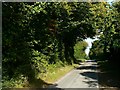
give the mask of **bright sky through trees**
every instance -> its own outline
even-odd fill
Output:
[[[88,56],[91,46],[92,48],[92,44],[95,40],[99,40],[96,38],[94,39],[88,38],[84,40],[88,43],[88,46],[86,50],[85,51],[85,52]],[[107,2],[109,2],[110,6],[114,0],[107,0]]]
[[[89,38],[85,39],[85,40],[88,44],[88,46],[86,50],[85,51],[85,52],[88,56],[91,46],[92,48],[92,43],[96,40],[98,40],[98,38],[93,39]]]

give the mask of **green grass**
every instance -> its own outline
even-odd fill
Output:
[[[73,69],[79,66],[78,64],[68,65],[61,66],[53,64],[51,65],[49,65],[48,70],[47,72],[42,74],[38,74],[37,79],[32,82],[30,86],[31,87],[47,87],[49,85],[55,84],[53,83],[58,80]]]
[[[48,83],[53,83],[57,80],[59,79],[70,71],[75,67],[78,65],[73,64],[75,65],[67,65],[62,67],[56,68],[50,68],[48,72],[44,75],[44,77],[39,76],[41,79]]]
[[[35,77],[31,78],[28,82],[27,77],[23,76],[22,76],[15,78],[10,79],[12,80],[4,79],[7,80],[3,83],[3,87],[7,87],[20,88],[30,88],[28,87],[32,88],[30,87],[36,88],[36,87],[40,88],[47,87],[47,86],[52,84],[59,79],[69,72],[73,69],[78,66],[78,64],[68,65],[68,64],[57,62],[59,63],[53,64],[49,64],[47,68],[47,71],[45,73],[41,73],[39,72],[35,74]]]

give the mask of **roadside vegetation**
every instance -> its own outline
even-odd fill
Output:
[[[119,90],[120,86],[119,84],[120,82],[120,76],[119,78],[120,74],[119,72],[120,72],[119,66],[112,63],[108,61],[98,61],[98,67],[99,65],[98,70],[99,70],[98,75],[99,79],[98,77],[99,83],[100,88],[104,88],[102,87],[107,88],[109,89],[107,90],[109,90],[111,86],[113,89],[111,90]]]
[[[75,46],[74,47],[74,55],[76,59],[76,61],[80,62],[78,61],[84,61],[90,57],[87,57],[86,53],[85,52],[86,48],[88,47],[88,43],[84,41],[80,41],[82,42],[77,42]]]
[[[20,88],[23,87],[45,87],[51,84],[58,79],[64,75],[75,67],[76,67],[79,62],[89,58],[85,55],[85,50],[88,45],[84,40],[89,37],[90,38],[94,38],[94,36],[100,36],[100,41],[96,41],[96,43],[92,48],[90,54],[90,58],[97,59],[97,57],[101,57],[105,60],[111,58],[109,61],[114,62],[119,65],[117,57],[119,58],[120,47],[119,42],[120,31],[119,26],[120,22],[120,16],[119,9],[120,5],[119,2],[114,3],[114,7],[109,5],[107,2],[78,2],[17,2],[19,3],[13,2],[3,2],[2,5],[2,40],[2,79],[2,83],[3,88],[6,87]]]
[[[119,74],[120,70],[119,64],[120,56],[120,43],[119,45],[120,41],[120,9],[119,11],[120,6],[120,2],[115,2],[117,3],[113,3],[111,7],[108,8],[110,8],[109,13],[108,11],[105,17],[105,21],[104,19],[105,24],[101,27],[103,27],[103,29],[99,37],[99,40],[94,41],[92,47],[90,51],[89,56],[92,60],[93,59],[97,60],[99,67],[99,81],[100,87],[116,87],[114,88],[119,87],[120,89],[120,84],[119,86],[120,80],[120,72]]]

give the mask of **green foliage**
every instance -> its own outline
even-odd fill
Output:
[[[90,57],[96,59],[104,59],[102,60],[106,59],[112,62],[116,62],[116,65],[120,57],[119,55],[120,51],[120,47],[119,43],[120,39],[119,40],[120,32],[119,34],[120,28],[119,30],[120,23],[119,18],[120,20],[120,13],[118,9],[120,5],[120,2],[116,2],[112,4],[114,5],[113,6],[107,5],[106,4],[107,9],[106,7],[106,13],[104,13],[104,17],[102,22],[103,22],[102,28],[99,27],[100,30],[102,31],[99,38],[100,40],[93,43],[93,45],[90,53]]]
[[[81,2],[77,3],[78,2],[54,2],[56,3],[50,2],[35,2],[29,3],[25,2],[13,3],[6,2],[1,6],[3,7],[2,14],[3,19],[2,17],[3,30],[2,34],[3,38],[3,47],[2,45],[3,53],[3,61],[2,59],[3,67],[3,76],[6,78],[3,78],[4,87],[8,86],[13,87],[19,87],[24,86],[23,84],[25,83],[27,78],[28,83],[30,83],[38,78],[39,74],[46,74],[49,70],[50,68],[51,72],[53,68],[61,67],[65,65],[66,64],[71,64],[75,62],[77,57],[78,58],[85,58],[86,56],[84,51],[87,45],[85,42],[76,43],[79,41],[82,41],[88,37],[93,37],[96,33],[99,28],[100,30],[104,31],[107,29],[101,29],[103,24],[104,24],[104,12],[106,12],[106,3],[97,3],[97,4]],[[112,26],[111,31],[112,32],[116,32],[116,35],[112,34],[114,38],[117,38],[114,43],[114,47],[118,47],[118,43],[117,45],[119,33],[114,30],[115,26],[118,27],[117,24]],[[19,77],[20,81],[18,79],[17,85],[15,85],[16,81]],[[99,12],[101,6],[102,8],[101,12]],[[26,78],[22,79],[23,75]],[[74,50],[74,45],[75,47],[75,53]],[[111,19],[109,16],[110,20],[108,21],[111,21]],[[105,35],[103,35],[104,39]],[[98,18],[95,20],[93,19]],[[100,25],[98,24],[101,23]]]
[[[88,45],[85,41],[81,41],[83,42],[78,42],[74,47],[75,52],[74,55],[76,59],[85,59],[86,57],[85,50]]]
[[[3,76],[3,80],[2,87],[11,88],[15,88],[28,87],[28,84],[27,77],[26,77],[22,75],[19,76],[15,78],[11,78],[9,81],[8,78]]]
[[[49,60],[50,57],[43,54],[37,51],[33,51],[33,56],[32,61],[33,67],[36,71],[36,73],[43,73],[47,71],[48,64]]]
[[[101,40],[97,40],[93,42],[92,47],[90,50],[90,51],[89,55],[90,59],[96,59],[99,60],[97,59],[102,60],[104,59],[104,52],[103,54],[104,45],[99,41]]]

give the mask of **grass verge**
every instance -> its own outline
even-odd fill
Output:
[[[40,83],[41,85],[40,86],[47,87],[48,85],[52,85],[56,81],[58,80],[66,74],[75,68],[75,67],[78,67],[78,64],[73,64],[73,65],[65,65],[65,66],[61,66],[61,67],[55,67],[54,65],[52,65],[49,67],[48,72],[46,74],[42,75],[40,74],[38,75],[38,78],[39,78],[44,81],[44,82],[42,82]],[[35,82],[34,83],[35,83]],[[37,82],[36,82],[37,83]],[[45,83],[44,82],[45,82]],[[46,84],[47,83],[47,84]]]
[[[75,69],[73,68],[77,65],[73,64],[75,65],[67,65],[62,67],[54,68],[49,69],[48,73],[45,75],[47,76],[42,78],[42,79],[47,82],[49,83],[53,83],[57,80],[61,78],[63,76],[69,72],[73,69]]]
[[[27,78],[28,77],[22,76],[15,78],[9,79],[11,80],[6,79],[6,81],[2,84],[3,86],[3,88],[43,88],[53,84],[55,84],[53,83],[62,77],[73,69],[79,65],[77,64],[70,65],[57,63],[58,64],[51,64],[47,67],[47,71],[43,73],[41,73],[39,72],[34,75],[36,76],[32,78],[32,76],[29,80],[29,82]]]
[[[49,71],[46,76],[47,77],[45,77],[42,79],[49,83],[53,83],[54,82],[63,76],[74,68],[74,67],[70,65],[68,66],[58,68],[54,68],[54,72],[53,70],[49,70]]]

